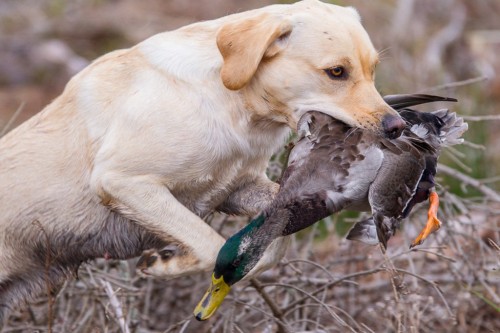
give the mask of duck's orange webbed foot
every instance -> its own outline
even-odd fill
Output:
[[[441,227],[441,223],[437,217],[437,213],[439,206],[439,197],[436,192],[432,191],[429,196],[429,202],[430,204],[428,212],[428,219],[425,227],[418,236],[409,247],[412,248],[423,243],[428,236],[439,229]]]

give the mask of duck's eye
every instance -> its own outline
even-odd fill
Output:
[[[241,260],[242,259],[235,259],[232,264],[235,268],[236,267],[240,264]]]
[[[342,79],[346,78],[347,75],[346,74],[345,68],[342,66],[335,66],[324,70],[330,78],[333,79]]]

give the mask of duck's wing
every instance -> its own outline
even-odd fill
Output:
[[[437,120],[419,124],[429,129],[429,134],[422,138],[435,147],[435,153],[426,154],[425,161],[426,166],[423,174],[420,180],[415,194],[405,209],[403,217],[408,215],[414,205],[425,200],[429,199],[428,219],[426,225],[420,234],[410,246],[410,248],[420,244],[432,233],[440,228],[441,224],[437,216],[439,201],[438,195],[433,189],[435,184],[434,179],[437,169],[437,163],[442,147],[458,144],[463,142],[462,135],[468,128],[468,124],[463,121],[463,118],[459,117],[454,113],[446,109],[429,112],[426,117],[435,117]],[[408,110],[403,110],[407,114],[416,111]],[[412,130],[416,127],[413,125]]]
[[[462,142],[461,136],[467,129],[467,125],[462,118],[446,109],[426,113],[408,109],[400,110],[401,116],[407,121],[407,128],[399,141],[406,140],[416,149],[419,155],[423,156],[424,163],[422,173],[415,189],[409,200],[404,207],[402,213],[401,218],[407,217],[412,209],[416,204],[429,199],[430,205],[428,212],[428,220],[425,227],[417,238],[410,247],[420,244],[427,238],[427,236],[439,228],[441,223],[437,217],[437,209],[439,202],[439,198],[437,194],[433,189],[435,185],[434,179],[437,169],[437,161],[441,152],[442,147],[457,144]],[[397,211],[399,202],[383,208],[389,209],[392,205],[395,213]],[[376,193],[370,199],[376,201],[381,200]],[[402,181],[400,185],[410,185],[412,182],[408,181]],[[398,198],[405,199],[404,194]],[[376,230],[380,233],[380,229]],[[379,223],[374,223],[378,226]]]
[[[442,146],[449,146],[459,144],[461,144],[463,141],[462,135],[466,132],[468,128],[468,124],[460,117],[454,112],[452,112],[447,109],[442,109],[430,113],[442,120],[443,125],[440,129],[439,134],[440,141]]]
[[[366,231],[371,231],[374,226],[377,240],[386,248],[388,240],[392,237],[399,222],[404,216],[405,212],[410,210],[412,206],[416,203],[415,199],[419,193],[419,183],[426,169],[426,155],[434,152],[434,148],[409,131],[405,130],[400,138],[389,141],[381,138],[380,143],[383,147],[384,158],[380,169],[370,188],[368,196],[373,215],[373,226],[368,227],[367,223],[355,226],[350,234],[349,239],[366,240]]]
[[[370,218],[357,222],[354,225],[349,231],[345,239],[359,241],[368,245],[378,245],[379,241],[377,234],[377,230],[372,216]]]
[[[400,115],[404,118],[407,124],[407,128],[413,133],[429,144],[433,145],[435,149],[439,151],[442,146],[449,146],[462,143],[464,141],[461,137],[468,128],[468,124],[454,112],[451,112],[447,109],[442,109],[431,112],[421,112],[410,109],[399,110]]]
[[[420,149],[425,157],[425,168],[418,185],[416,193],[406,208],[403,217],[407,217],[414,205],[428,199],[430,192],[435,184],[434,178],[437,171],[437,163],[442,148],[463,142],[462,135],[468,128],[468,124],[460,117],[446,109],[443,109],[428,113],[415,111],[416,110],[406,109],[400,112],[401,116],[407,121],[409,129],[408,136],[413,136],[414,145]],[[417,143],[419,139],[427,146],[431,146],[433,149],[427,149]]]
[[[400,220],[392,218],[384,217],[382,215],[382,223],[378,228],[376,225],[373,217],[357,222],[349,231],[346,237],[349,240],[353,240],[362,242],[369,245],[376,245],[380,242],[386,249],[387,242],[395,233],[397,228],[399,228]]]
[[[400,220],[405,217],[404,213],[409,212],[415,203],[427,199],[428,191],[424,193],[422,200],[419,187],[426,171],[426,160],[428,156],[433,156],[435,150],[433,146],[424,141],[418,136],[407,129],[400,138],[393,140],[378,138],[384,156],[382,164],[369,190],[368,197],[374,218],[360,222],[353,227],[348,236],[349,240],[358,240],[370,244],[380,241],[385,249],[387,242],[394,234]]]
[[[280,184],[280,190],[269,210],[270,212],[285,208],[290,212],[290,217],[284,227],[283,235],[294,233],[350,205],[366,201],[369,185],[373,180],[382,162],[383,155],[378,147],[373,141],[374,135],[366,131],[356,130],[329,116],[318,112],[309,112],[307,116],[307,124],[304,134],[291,151],[288,165]],[[302,125],[299,121],[299,134]]]
[[[432,147],[427,145],[423,142],[409,133],[405,131],[402,137],[391,141],[380,139],[384,156],[382,165],[375,179],[371,185],[368,196],[369,201],[372,208],[372,212],[381,214],[388,217],[400,218],[406,207],[413,197],[416,191],[420,179],[425,169],[425,156],[428,151],[432,151]],[[414,146],[416,142],[419,146]]]

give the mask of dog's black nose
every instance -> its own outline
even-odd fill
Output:
[[[385,115],[382,120],[382,125],[384,133],[387,138],[392,139],[399,137],[405,127],[405,123],[403,119],[399,116],[395,115]]]

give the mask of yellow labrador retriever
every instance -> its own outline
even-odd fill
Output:
[[[224,239],[200,218],[214,210],[235,214],[255,214],[267,205],[279,187],[264,175],[269,158],[284,142],[302,114],[311,110],[321,111],[354,126],[397,137],[404,125],[401,119],[382,99],[374,87],[374,71],[378,57],[356,11],[312,0],[289,5],[276,5],[187,26],[175,31],[158,34],[129,49],[112,52],[98,59],[71,80],[62,94],[41,112],[2,138],[0,144],[0,321],[5,309],[50,287],[56,289],[82,262],[101,257],[122,259],[137,256],[147,249],[137,266],[146,274],[171,278],[211,269]],[[285,242],[282,238],[274,244],[258,267],[270,266],[283,254]]]

